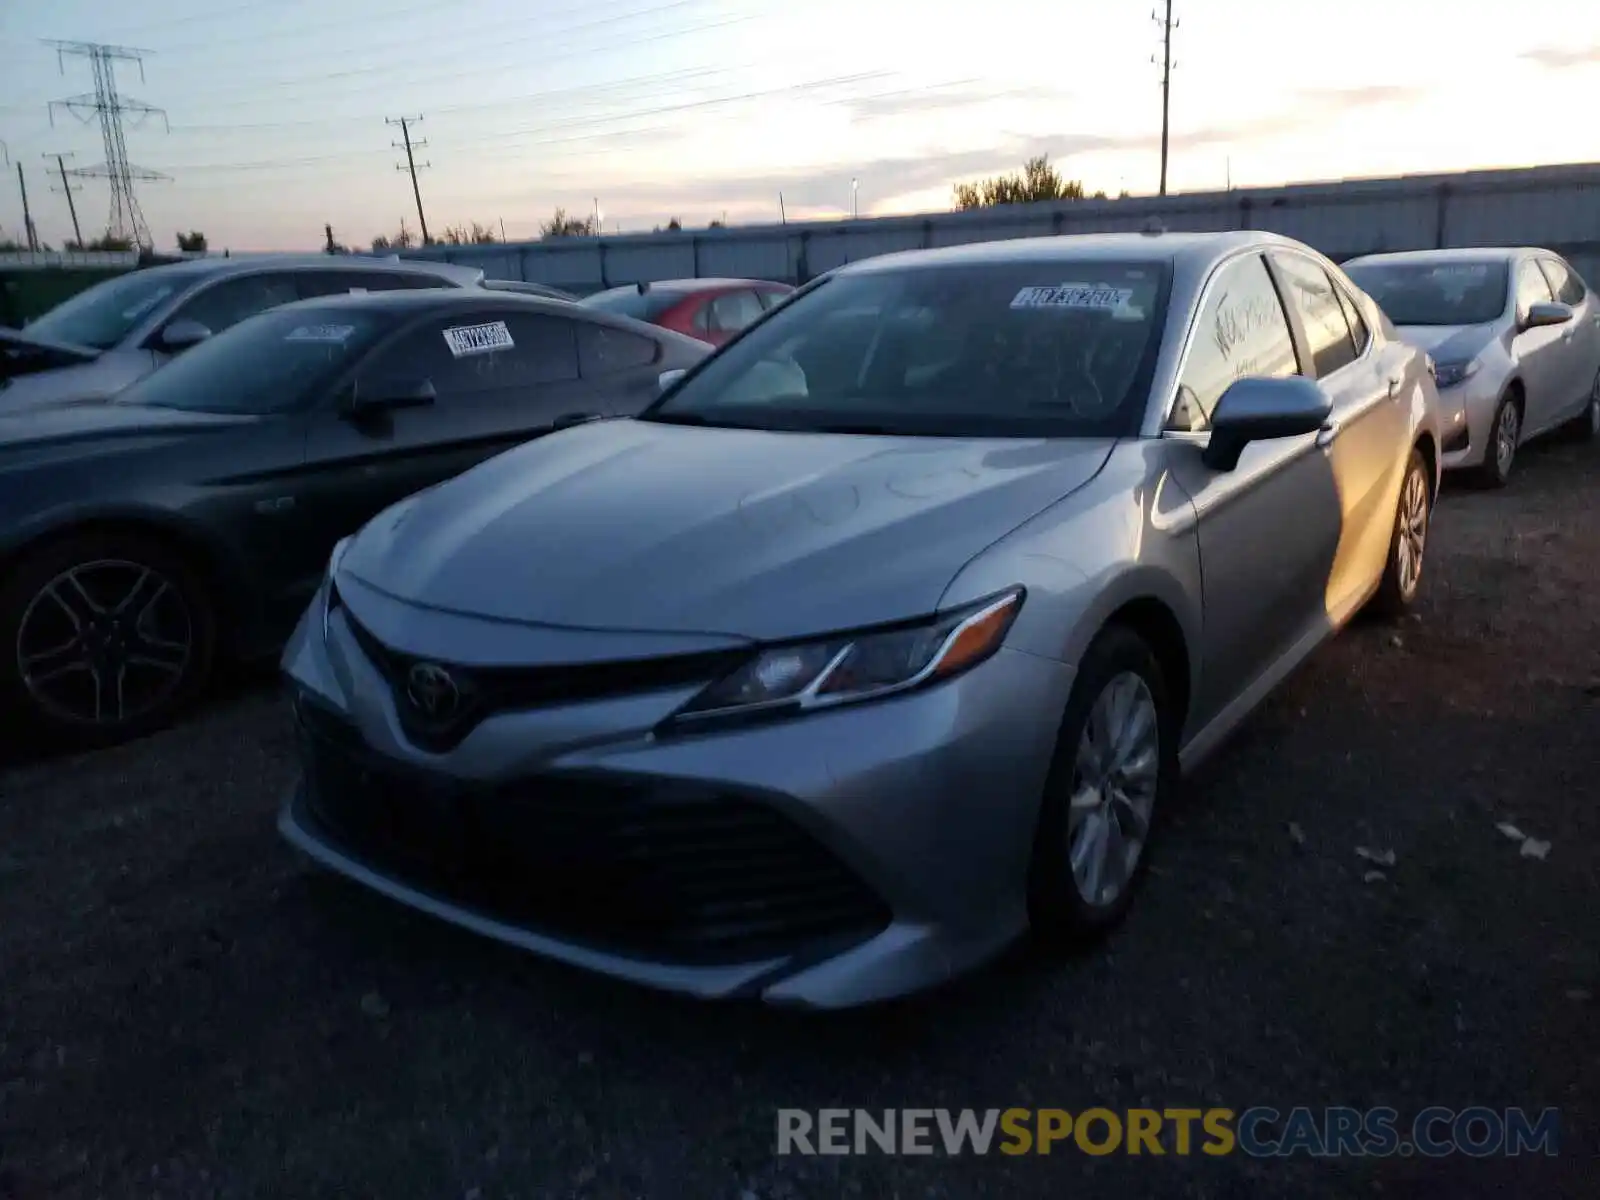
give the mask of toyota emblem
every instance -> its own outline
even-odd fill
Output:
[[[421,662],[413,665],[408,673],[406,693],[408,700],[417,711],[433,721],[448,721],[456,715],[460,707],[462,698],[461,688],[446,668],[435,663]]]

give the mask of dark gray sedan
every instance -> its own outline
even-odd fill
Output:
[[[114,741],[164,722],[205,684],[217,655],[252,657],[274,653],[312,596],[333,544],[389,505],[515,445],[564,425],[637,413],[656,397],[662,373],[691,367],[709,348],[672,332],[557,301],[472,289],[432,289],[343,296],[288,305],[249,319],[196,347],[112,400],[0,417],[0,706],[9,734],[18,723],[80,743]]]

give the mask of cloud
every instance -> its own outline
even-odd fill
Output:
[[[852,100],[847,105],[853,122],[860,123],[906,116],[920,116],[932,112],[967,108],[1000,101],[1043,102],[1063,102],[1070,98],[1068,93],[1053,89],[1033,86],[1001,88],[982,85],[973,80],[959,83],[912,89]]]
[[[1541,47],[1524,52],[1521,57],[1547,69],[1557,70],[1600,63],[1600,43],[1583,48],[1569,49],[1554,47]]]
[[[802,212],[838,216],[850,212],[853,177],[861,180],[863,208],[869,203],[953,186],[957,182],[1017,169],[1028,159],[1045,154],[1070,177],[1073,157],[1098,153],[1154,152],[1160,145],[1159,127],[1137,134],[1082,133],[1045,136],[1005,133],[990,147],[955,152],[905,155],[726,178],[665,179],[658,182],[596,180],[595,186],[606,199],[606,211],[625,220],[665,220],[657,214],[706,214],[736,221],[775,219],[780,192],[789,215],[797,219]],[[1416,89],[1394,86],[1304,90],[1268,115],[1239,123],[1173,131],[1169,145],[1177,151],[1263,140],[1304,131],[1326,116],[1409,100],[1421,93]],[[587,201],[562,196],[558,202],[581,208]]]

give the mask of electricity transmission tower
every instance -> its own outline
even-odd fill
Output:
[[[418,164],[415,163],[414,150],[427,146],[426,140],[412,142],[409,130],[412,124],[420,123],[423,119],[420,115],[413,118],[386,119],[386,124],[399,126],[402,131],[403,143],[392,143],[395,149],[403,148],[407,156],[407,166],[397,166],[396,170],[409,171],[421,229],[423,245],[429,245],[430,241],[417,178]],[[426,168],[432,165],[425,161],[422,167]]]
[[[1165,196],[1167,191],[1170,111],[1170,88],[1171,74],[1177,64],[1172,55],[1172,34],[1179,24],[1173,17],[1173,0],[1165,0],[1164,13],[1152,13],[1152,19],[1162,27],[1162,52],[1159,64],[1162,68],[1162,116],[1159,195]],[[1152,62],[1158,62],[1156,58],[1152,56]]]
[[[113,64],[119,59],[139,63],[142,81],[144,52],[126,47],[87,42],[49,41],[58,50],[58,62],[64,75],[64,60],[68,55],[88,59],[93,73],[94,91],[49,104],[52,126],[56,107],[66,109],[85,123],[98,116],[106,158],[102,164],[66,173],[79,178],[107,178],[111,194],[107,234],[144,246],[152,245],[150,233],[134,193],[134,182],[162,180],[170,177],[132,165],[127,158],[124,127],[124,115],[131,116],[136,127],[154,114],[166,121],[165,111],[118,93]]]

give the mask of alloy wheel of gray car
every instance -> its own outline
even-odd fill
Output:
[[[1147,641],[1130,628],[1115,624],[1102,631],[1081,658],[1074,687],[1064,715],[1040,813],[1028,883],[1029,911],[1035,934],[1071,942],[1111,927],[1126,911],[1144,869],[1166,795],[1176,777],[1176,742],[1182,717],[1171,709],[1164,674]]]
[[[182,682],[193,654],[193,623],[183,596],[170,580],[149,566],[127,561],[101,560],[76,565],[49,580],[24,610],[15,639],[19,677],[35,702],[62,721],[99,725],[134,720],[160,705]]]
[[[24,718],[48,731],[88,744],[118,739],[165,722],[197,689],[209,671],[214,625],[207,602],[182,560],[138,538],[117,539],[91,536],[58,544],[24,561],[0,594],[0,634],[8,651],[0,662],[0,693],[13,693]]]
[[[1432,471],[1419,449],[1413,448],[1401,483],[1388,557],[1372,607],[1380,616],[1398,616],[1409,610],[1418,596],[1425,569],[1427,543],[1434,501],[1432,486]]]
[[[1582,414],[1571,422],[1570,433],[1580,442],[1591,442],[1600,439],[1600,374],[1597,374],[1586,409]]]
[[[1493,486],[1502,485],[1508,480],[1519,445],[1521,426],[1521,411],[1514,399],[1508,395],[1501,402],[1496,412],[1481,474],[1483,481]]]
[[[1094,907],[1107,907],[1119,898],[1138,867],[1148,836],[1159,781],[1161,744],[1159,715],[1149,687],[1137,673],[1125,670],[1105,684],[1092,706],[1079,738],[1067,825],[1068,853],[1075,886],[1085,902]]]

